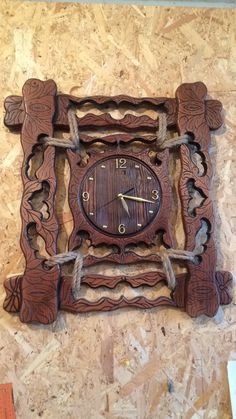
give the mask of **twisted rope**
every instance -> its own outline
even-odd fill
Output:
[[[81,147],[77,121],[76,110],[73,108],[69,108],[67,114],[69,127],[70,129],[71,139],[60,139],[48,136],[42,137],[41,136],[40,142],[47,145],[53,146],[72,149],[79,151],[80,151]]]
[[[50,268],[58,264],[62,265],[73,260],[75,260],[74,265],[72,277],[73,277],[72,284],[72,291],[75,298],[78,298],[78,294],[81,286],[82,273],[83,263],[83,258],[82,254],[78,251],[77,252],[71,251],[69,252],[61,253],[53,256],[45,262],[45,265]]]
[[[201,235],[196,236],[196,244],[193,252],[183,250],[173,249],[157,252],[161,259],[168,286],[172,291],[176,286],[176,277],[171,263],[171,259],[187,260],[192,262],[202,249],[201,242]],[[45,264],[49,267],[55,266],[57,264],[61,265],[75,259],[73,271],[72,291],[75,297],[78,298],[79,292],[81,285],[83,262],[83,257],[80,252],[67,252],[52,256]],[[71,140],[61,140],[51,137],[43,137],[43,142],[48,145],[52,145],[60,147],[74,149],[78,151],[85,157],[86,153],[83,147],[81,147],[77,121],[75,110],[71,108],[68,111],[68,119],[71,136]],[[156,144],[158,149],[171,148],[189,142],[190,136],[186,134],[172,139],[167,139],[167,117],[165,113],[159,114],[159,126]]]
[[[76,149],[79,150],[80,148],[80,139],[79,135],[77,119],[75,109],[71,108],[69,108],[67,113],[71,136],[72,141]]]
[[[163,145],[166,140],[167,136],[167,117],[165,113],[161,113],[160,115],[159,113],[159,119],[158,117],[159,122],[159,126],[157,134],[157,142],[156,144],[158,148],[162,148]]]
[[[168,287],[172,290],[176,287],[176,279],[174,271],[172,267],[171,260],[172,259],[186,260],[189,261],[194,262],[195,257],[199,254],[199,243],[197,243],[193,252],[183,250],[173,249],[169,249],[155,253],[160,256],[162,262],[163,268],[164,274],[165,272]],[[83,262],[83,257],[80,252],[67,252],[58,254],[50,257],[45,263],[47,267],[51,267],[57,265],[57,264],[62,265],[70,261],[75,260],[73,272],[72,277],[73,277],[72,286],[72,291],[75,297],[78,298],[79,292],[81,285]]]
[[[40,142],[46,145],[52,146],[59,147],[63,148],[76,149],[76,147],[72,142],[72,141],[68,139],[69,140],[63,139],[59,139],[52,137],[49,136],[45,137],[41,137]]]
[[[75,260],[73,272],[72,278],[73,277],[72,287],[72,291],[76,300],[79,296],[79,292],[81,285],[82,274],[83,262],[83,256],[78,252],[77,256]]]
[[[40,138],[40,142],[47,145],[52,146],[75,150],[75,151],[79,153],[81,157],[81,160],[86,163],[88,159],[88,156],[84,147],[81,143],[79,134],[77,117],[76,114],[76,109],[74,108],[69,108],[67,114],[69,127],[70,129],[71,139],[60,139],[48,136],[42,137]]]
[[[163,271],[165,272],[167,280],[168,287],[172,290],[175,288],[176,284],[176,279],[169,256],[165,253],[164,252],[161,256],[163,267]]]
[[[77,252],[64,252],[66,253],[61,253],[51,256],[45,263],[46,266],[48,267],[52,267],[56,265],[57,264],[62,265],[75,259],[76,259],[77,255]]]
[[[159,128],[158,128],[156,144],[157,148],[160,149],[170,148],[183,144],[187,144],[189,141],[190,137],[187,133],[181,136],[173,138],[167,139],[167,117],[165,113],[161,113],[159,116]]]

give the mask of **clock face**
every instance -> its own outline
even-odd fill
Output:
[[[100,160],[90,168],[84,177],[80,187],[78,199],[84,214],[90,222],[98,229],[107,235],[126,236],[137,234],[150,224],[157,214],[159,210],[161,201],[161,189],[159,181],[157,177],[150,167],[138,159],[121,155],[114,157],[108,157]]]

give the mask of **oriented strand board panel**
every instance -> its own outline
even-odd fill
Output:
[[[231,415],[230,400],[227,379],[227,360],[235,357],[236,337],[236,295],[232,305],[221,310],[214,319],[199,318],[194,320],[183,313],[167,309],[148,311],[125,310],[109,313],[74,315],[61,313],[56,323],[47,327],[21,324],[18,318],[3,311],[2,304],[4,298],[3,279],[11,273],[23,272],[24,262],[19,246],[20,226],[19,210],[22,190],[20,175],[22,153],[18,134],[10,133],[3,125],[3,111],[2,107],[0,129],[1,135],[0,150],[1,195],[0,208],[1,220],[0,231],[1,237],[0,260],[1,271],[0,306],[0,383],[13,383],[16,417],[23,418],[97,419],[216,418],[230,419]],[[211,153],[215,169],[213,189],[215,204],[218,249],[218,268],[236,271],[235,257],[236,245],[235,235],[236,175],[235,158],[236,102],[235,78],[236,72],[236,12],[232,10],[165,8],[157,7],[26,2],[3,0],[0,5],[1,103],[8,94],[20,94],[23,83],[30,77],[55,79],[61,91],[79,95],[101,94],[110,95],[124,93],[134,96],[173,96],[176,88],[180,83],[201,80],[208,86],[209,94],[224,103],[225,127],[213,135]],[[71,215],[65,202],[62,175],[68,175],[68,166],[65,162],[62,153],[58,153],[57,169],[62,188],[57,200],[59,211],[59,221],[62,225],[61,244],[71,229]]]

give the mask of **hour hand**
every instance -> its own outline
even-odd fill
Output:
[[[129,209],[127,204],[123,196],[120,196],[120,198],[122,205],[124,209],[130,218],[130,216]]]
[[[140,197],[137,197],[133,196],[118,194],[122,196],[119,196],[126,199],[133,200],[139,202],[145,202],[155,204],[155,201],[148,200]]]

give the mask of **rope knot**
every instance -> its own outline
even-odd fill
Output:
[[[173,138],[168,139],[167,124],[167,117],[165,113],[161,113],[159,116],[159,127],[157,133],[156,145],[157,149],[161,149],[162,150],[166,148],[170,148],[181,145],[182,144],[186,144],[189,142],[190,138],[189,134],[184,134],[181,136]]]
[[[61,253],[50,257],[44,264],[48,267],[52,267],[58,264],[62,265],[73,260],[75,260],[74,265],[72,277],[73,277],[72,286],[72,292],[75,298],[78,298],[81,285],[82,276],[83,260],[83,256],[81,252],[77,251],[68,251],[70,252]]]

